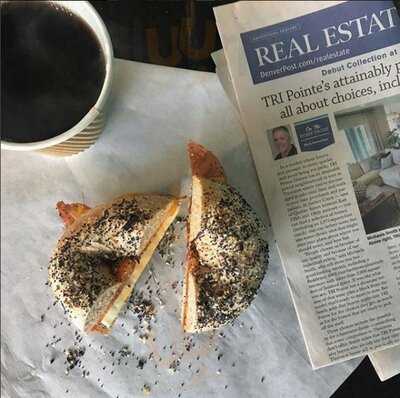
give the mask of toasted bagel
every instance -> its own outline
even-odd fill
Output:
[[[61,302],[78,328],[87,332],[109,333],[121,308],[131,294],[133,288],[146,266],[163,235],[178,213],[180,201],[168,195],[138,194],[126,194],[107,204],[83,211],[74,221],[69,216],[66,230],[58,242],[57,247],[50,261],[48,272],[49,282],[56,296]]]
[[[223,169],[215,156],[198,144],[190,143],[188,147],[192,170],[192,192],[188,228],[188,247],[183,292],[182,315],[182,327],[187,332],[200,332],[216,329],[234,320],[253,300],[265,274],[268,257],[268,245],[262,237],[264,228],[252,209],[238,192],[227,184]],[[206,164],[204,167],[199,159],[203,159]]]

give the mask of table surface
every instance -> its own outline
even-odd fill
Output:
[[[222,159],[229,165],[231,182],[246,192],[247,186],[236,173],[243,172],[251,181],[255,178],[246,144],[241,133],[228,138],[218,135],[221,129],[241,129],[232,111],[216,123],[214,118],[204,118],[205,114],[216,115],[219,104],[228,105],[223,93],[210,84],[211,78],[205,73],[204,82],[192,91],[194,80],[184,72],[179,79],[187,84],[180,90],[182,101],[189,101],[190,112],[166,96],[160,96],[160,87],[173,92],[174,87],[169,68],[148,82],[141,65],[134,64],[136,69],[130,94],[125,96],[122,81],[117,87],[124,110],[119,124],[112,118],[101,142],[88,152],[87,161],[66,161],[67,167],[62,166],[62,175],[69,183],[64,187],[62,183],[54,184],[52,168],[55,162],[34,154],[14,158],[15,154],[2,156],[2,213],[16,198],[13,186],[20,190],[24,199],[23,206],[2,218],[2,284],[6,275],[3,267],[15,267],[20,279],[15,286],[2,291],[2,306],[10,307],[10,312],[2,315],[2,337],[8,336],[7,321],[20,330],[20,326],[11,313],[17,302],[25,305],[28,312],[32,310],[29,300],[17,295],[29,280],[31,273],[26,274],[16,259],[31,265],[32,261],[28,253],[22,252],[15,259],[8,257],[3,245],[10,235],[10,230],[18,238],[26,236],[20,231],[27,222],[33,232],[36,227],[33,221],[23,220],[24,216],[29,218],[30,205],[36,205],[45,198],[42,209],[32,219],[49,222],[46,240],[40,250],[35,235],[27,240],[36,258],[35,263],[38,268],[47,261],[47,255],[59,230],[53,207],[54,201],[59,199],[82,200],[82,195],[94,204],[99,197],[110,198],[134,180],[136,186],[144,190],[165,189],[181,172],[177,166],[171,167],[171,161],[183,151],[184,144],[175,149],[168,140],[169,133],[182,139],[188,136],[200,140],[214,149],[227,148]],[[212,6],[229,1],[158,1],[134,2],[92,1],[103,18],[110,32],[116,55],[126,59],[201,70],[214,70],[209,53],[221,47],[212,13]],[[283,365],[266,373],[267,381],[272,380],[268,396],[309,398],[313,396],[327,397],[357,364],[344,364],[342,372],[331,377],[329,368],[319,371],[317,378],[321,379],[321,387],[310,391],[301,389],[292,393],[302,382],[308,384],[307,373],[298,375],[293,369],[291,379],[285,381],[280,374],[292,368],[309,366],[306,360]],[[39,364],[28,360],[17,366],[2,370],[2,387],[10,389],[12,397],[32,396],[32,390],[47,397],[43,386],[57,381],[57,371],[49,366],[44,356]],[[331,397],[379,397],[398,398],[400,389],[400,377],[395,377],[381,384],[367,357]],[[125,129],[118,139],[128,138],[131,127],[132,150],[129,156],[134,157],[150,145],[159,148],[158,160],[167,170],[167,177],[155,174],[150,180],[146,174],[146,159],[134,170],[127,170],[128,155],[118,156],[126,151],[124,141],[119,142],[109,154],[107,147],[116,127]],[[31,317],[9,345],[2,342],[2,356],[9,355],[14,345],[18,346],[17,353],[28,352],[44,338],[36,339],[35,333],[43,332],[39,312],[31,313]],[[282,341],[299,333],[297,324],[292,330],[284,330],[285,317],[295,317],[290,301],[275,302],[272,296],[271,312],[264,315],[275,319],[283,330],[281,334]],[[258,188],[250,187],[247,196],[261,214],[264,210]],[[255,396],[240,388],[247,386],[239,372],[235,385],[242,396]],[[283,282],[282,272],[276,259],[271,280]],[[118,185],[110,175],[103,179],[108,166],[113,170],[120,170]],[[141,94],[147,91],[151,97],[146,105],[131,94],[137,92]],[[209,103],[198,108],[193,95],[209,98]],[[91,390],[88,386],[86,391],[96,391],[96,397],[112,396],[113,391]],[[165,137],[160,140],[152,138],[152,129],[165,131]],[[24,175],[12,170],[13,162],[31,172]],[[43,296],[43,286],[34,286],[35,298]],[[45,299],[39,299],[40,304],[47,305],[52,296],[46,290]],[[94,161],[98,168],[97,173],[84,169]],[[214,390],[214,396],[224,396],[223,389]],[[52,321],[63,319],[51,313]],[[182,397],[191,396],[184,387]],[[192,396],[203,396],[196,388]],[[129,396],[144,396],[136,391]],[[31,338],[26,340],[26,330],[30,332]],[[149,66],[150,75],[157,70]],[[52,333],[46,328],[46,339]],[[282,389],[272,390],[281,383]],[[56,160],[56,164],[63,164],[64,160]],[[40,279],[46,279],[42,269]],[[230,388],[225,396],[232,396]],[[190,26],[191,30],[185,30],[183,26]],[[139,142],[134,136],[144,138]],[[73,378],[76,383],[80,383],[79,378]],[[273,377],[281,377],[278,383]],[[12,220],[21,219],[21,224]],[[65,378],[59,383],[64,386]],[[122,62],[119,68],[125,69]],[[94,396],[79,394],[75,396]],[[18,243],[13,240],[12,246]]]

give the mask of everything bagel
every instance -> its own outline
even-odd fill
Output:
[[[122,306],[129,297],[136,282],[145,268],[163,235],[178,213],[180,203],[178,199],[166,195],[140,194],[131,193],[122,196],[107,204],[90,209],[83,205],[69,205],[59,206],[60,212],[67,224],[66,230],[60,239],[49,264],[48,273],[49,282],[57,299],[61,301],[66,311],[78,328],[87,332],[99,332],[104,334],[109,332]],[[79,209],[74,214],[74,209]]]
[[[188,230],[188,250],[183,290],[182,323],[183,329],[188,332],[201,332],[218,328],[234,320],[252,302],[263,279],[268,261],[268,246],[262,237],[263,227],[252,209],[238,192],[227,184],[222,166],[214,155],[198,144],[190,143],[188,147],[192,171],[192,194]]]

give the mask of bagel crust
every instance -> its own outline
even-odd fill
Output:
[[[50,261],[48,271],[48,279],[57,299],[60,300],[76,325],[82,330],[103,332],[111,327],[121,306],[130,293],[136,281],[145,267],[161,237],[176,215],[179,204],[175,198],[165,195],[139,194],[128,194],[114,200],[111,203],[88,210],[68,226],[66,231],[59,241],[56,249]],[[124,273],[118,269],[120,264],[124,264]],[[107,324],[100,321],[107,318]],[[109,314],[113,308],[112,316]]]
[[[254,298],[264,277],[268,260],[268,246],[263,237],[263,227],[253,210],[238,192],[231,186],[204,178],[193,176],[191,215],[190,213],[189,247],[185,283],[183,310],[183,326],[185,331],[190,332],[206,331],[218,328],[234,320],[244,310],[248,307]]]

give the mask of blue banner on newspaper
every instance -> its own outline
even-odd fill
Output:
[[[393,1],[350,1],[274,25],[243,33],[241,37],[254,84],[265,82],[319,67],[400,43],[400,18]]]
[[[306,120],[295,124],[295,129],[300,147],[302,152],[320,150],[334,143],[334,138],[332,128],[329,119],[328,115],[323,115],[318,117],[311,119]]]

